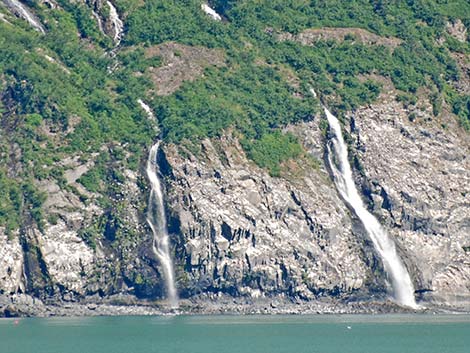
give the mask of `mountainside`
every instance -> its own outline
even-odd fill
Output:
[[[470,301],[470,4],[466,1],[335,1],[210,1],[208,5],[197,0],[165,1],[33,1],[1,0],[0,13],[0,315],[84,314],[125,312],[95,305],[146,305],[146,309],[132,307],[135,314],[165,308],[165,282],[146,215],[150,186],[145,169],[149,150],[158,139],[163,142],[156,161],[161,178],[177,289],[185,310],[216,311],[260,307],[273,312],[285,305],[316,311],[401,310],[389,301],[393,291],[382,260],[359,219],[337,192],[332,176],[327,147],[333,137],[320,105],[327,105],[341,120],[356,183],[364,202],[393,240],[414,284],[416,299],[425,307],[469,311]]]

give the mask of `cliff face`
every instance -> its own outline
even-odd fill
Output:
[[[203,291],[220,291],[235,295],[247,294],[252,297],[277,294],[307,299],[321,293],[334,295],[362,288],[374,281],[363,250],[363,239],[353,229],[353,223],[348,211],[338,197],[325,169],[309,159],[286,165],[283,178],[274,178],[248,161],[236,139],[229,134],[217,141],[204,140],[199,156],[183,154],[173,146],[167,148],[166,153],[171,170],[168,180],[168,203],[172,216],[178,220],[180,233],[178,260],[184,272],[180,273],[181,283],[190,295]],[[310,131],[309,140],[322,139],[316,121],[295,128]]]
[[[43,119],[33,107],[19,107],[29,101],[24,95],[57,75],[82,77],[63,52],[60,56],[39,40],[28,49],[37,65],[14,65],[4,72],[17,72],[21,66],[42,67],[53,75],[36,76],[27,72],[17,77],[0,74],[0,182],[18,184],[0,202],[8,199],[16,207],[18,222],[6,222],[0,230],[0,294],[11,295],[25,293],[49,302],[100,301],[111,298],[163,299],[165,291],[159,264],[151,249],[151,234],[145,219],[149,187],[144,168],[146,153],[138,154],[151,138],[155,122],[143,122],[138,111],[127,109],[141,99],[156,107],[156,96],[168,98],[185,90],[198,98],[193,110],[168,124],[168,117],[156,117],[163,130],[176,130],[191,117],[207,118],[200,92],[223,108],[231,103],[218,98],[232,91],[249,91],[279,71],[279,79],[264,91],[253,91],[253,99],[231,106],[233,117],[253,106],[277,89],[283,79],[291,85],[285,96],[272,95],[268,105],[260,105],[260,126],[285,126],[283,117],[271,120],[266,106],[294,97],[300,103],[305,102],[301,88],[316,82],[329,90],[336,103],[345,103],[349,95],[337,93],[346,84],[357,88],[362,81],[381,82],[385,93],[374,103],[342,116],[356,181],[368,206],[394,239],[422,300],[457,307],[470,305],[470,135],[462,130],[443,97],[446,93],[437,84],[452,86],[456,94],[468,95],[470,88],[470,67],[467,53],[457,45],[468,42],[468,31],[460,19],[448,24],[435,43],[445,53],[449,41],[449,55],[455,59],[455,71],[435,73],[433,82],[416,89],[416,98],[402,93],[408,105],[400,103],[393,85],[360,62],[343,82],[339,56],[323,69],[312,64],[320,60],[290,46],[298,42],[314,51],[322,50],[328,62],[334,58],[336,45],[363,44],[362,50],[351,55],[366,56],[366,47],[403,51],[404,39],[382,37],[360,28],[321,28],[304,30],[295,35],[265,26],[254,43],[247,40],[252,26],[221,51],[221,32],[228,38],[240,29],[226,32],[220,27],[206,27],[188,32],[191,38],[179,38],[179,26],[171,26],[175,38],[146,37],[155,30],[147,27],[138,42],[139,25],[148,24],[147,14],[125,21],[127,44],[121,44],[123,25],[110,2],[99,0],[75,1],[76,20],[82,43],[69,52],[92,50],[94,37],[105,44],[96,55],[103,70],[85,74],[107,82],[95,97],[84,94],[97,85],[93,79],[65,101],[75,103],[55,113],[60,104],[45,99],[45,114],[62,113]],[[307,121],[284,128],[299,138],[305,153],[300,159],[283,163],[281,177],[274,177],[247,159],[237,131],[226,129],[222,136],[186,145],[165,144],[157,159],[165,186],[165,197],[178,290],[184,299],[206,293],[248,298],[273,297],[302,300],[330,297],[341,300],[387,298],[390,290],[382,263],[358,219],[342,202],[329,175],[325,147],[329,138],[325,120],[320,114]],[[35,25],[36,16],[29,17],[29,23],[41,31],[51,13],[63,11],[54,1],[46,0],[38,15],[42,22]],[[17,16],[28,19],[10,0],[2,0],[12,12],[1,6],[0,20],[11,26]],[[275,34],[272,39],[287,42],[276,59],[260,40],[266,40],[265,34]],[[81,141],[79,134],[110,134],[92,150],[86,151],[93,139]],[[217,135],[224,127],[242,124],[234,118],[205,136]],[[241,72],[247,81],[236,81],[237,69],[249,63],[252,71]],[[119,2],[122,18],[127,20],[134,10]],[[140,86],[133,78],[148,76],[150,83]],[[18,40],[18,60],[23,60],[23,40]],[[326,77],[335,76],[337,86],[324,85]],[[70,111],[83,98],[84,107],[76,114]],[[206,81],[207,90],[197,91],[197,80]],[[192,95],[181,95],[172,108],[180,105]],[[251,77],[268,66],[271,74]],[[198,124],[185,126],[191,131],[205,130]],[[182,21],[184,30],[200,20]],[[88,130],[102,124],[113,131]],[[63,34],[49,24],[46,33]],[[460,78],[440,82],[451,72]],[[314,69],[315,75],[299,79],[309,69]],[[54,155],[36,162],[42,152]],[[93,32],[86,26],[89,21],[97,22]],[[357,92],[349,92],[351,101],[358,101]],[[123,133],[143,135],[136,141]],[[44,90],[45,98],[59,89]],[[163,116],[165,104],[154,111]],[[111,114],[119,103],[127,106]],[[120,66],[134,66],[127,71],[119,71]],[[118,119],[122,123],[118,129],[111,124]],[[88,57],[79,62],[90,68]],[[108,95],[117,99],[105,103]],[[4,297],[0,296],[1,315]],[[175,2],[167,10],[181,5]],[[228,16],[220,25],[228,25]],[[438,56],[441,65],[446,56]],[[137,87],[126,93],[127,86]]]
[[[6,235],[4,233],[3,229],[0,229],[0,291],[8,293],[14,293],[22,289],[24,290],[23,279],[23,253],[20,245],[16,238],[11,239]]]
[[[354,115],[355,126],[351,133],[358,156],[363,168],[367,191],[370,195],[371,206],[382,219],[391,235],[395,238],[408,265],[412,272],[417,288],[424,291],[424,297],[441,302],[451,302],[468,301],[470,293],[470,261],[468,245],[470,241],[470,140],[467,134],[457,128],[452,118],[445,114],[441,116],[438,123],[431,117],[431,107],[425,105],[419,110],[407,109],[395,101],[392,95],[383,98],[376,104],[358,110]]]
[[[273,177],[247,159],[237,138],[229,131],[220,139],[204,140],[196,153],[182,146],[167,145],[159,156],[160,169],[166,186],[166,201],[179,290],[184,298],[207,292],[249,297],[272,296],[307,299],[323,296],[343,298],[385,297],[389,291],[382,265],[360,223],[338,196],[325,164],[325,145],[328,137],[320,127],[323,117],[317,115],[310,122],[288,127],[289,131],[298,135],[309,155],[283,165],[282,177]],[[356,170],[357,181],[371,210],[377,215],[397,244],[422,299],[440,304],[460,306],[468,303],[470,295],[470,217],[470,140],[457,126],[447,127],[457,122],[444,113],[438,122],[430,119],[431,107],[424,105],[419,109],[406,108],[396,101],[393,93],[381,97],[377,103],[360,109],[346,116],[346,129]],[[124,171],[126,182],[119,184],[113,211],[100,206],[95,195],[90,194],[86,204],[75,195],[47,181],[39,185],[48,197],[44,206],[47,214],[58,215],[57,219],[40,231],[35,227],[25,227],[16,235],[1,235],[1,289],[4,293],[27,292],[43,298],[54,297],[70,300],[92,295],[135,294],[141,297],[162,297],[164,289],[156,260],[148,249],[150,236],[143,217],[147,188],[138,186],[141,177],[130,171]],[[73,158],[64,162],[67,166],[66,178],[69,186],[81,187],[75,180],[89,168]],[[93,227],[97,221],[106,223],[106,234],[93,235]],[[119,224],[112,223],[117,211],[122,216]]]
[[[383,291],[384,273],[361,226],[339,198],[323,163],[312,167],[306,160],[285,165],[282,178],[274,178],[247,161],[236,139],[229,134],[218,141],[204,141],[200,154],[196,157],[185,150],[183,155],[175,146],[167,147],[166,152],[171,171],[168,175],[168,204],[180,227],[178,261],[184,271],[182,284],[192,293],[199,291],[224,291],[234,294],[285,294],[309,299],[318,293],[337,294]],[[425,105],[420,109],[405,108],[392,93],[381,97],[378,103],[362,108],[348,116],[351,146],[357,170],[357,183],[361,185],[370,209],[377,215],[397,244],[422,299],[439,303],[460,304],[467,302],[470,294],[469,261],[470,192],[469,137],[458,129],[453,119],[444,113],[438,122],[431,118],[431,107]],[[304,145],[318,161],[323,159],[325,139],[318,126],[319,116],[311,122],[290,128],[302,138]]]
[[[0,259],[0,294],[28,293],[44,300],[73,301],[89,296],[101,297],[116,294],[131,293],[141,297],[149,297],[160,296],[162,292],[160,275],[156,269],[156,261],[148,246],[151,240],[142,215],[146,200],[146,190],[142,190],[138,185],[140,176],[129,170],[124,169],[117,163],[111,163],[108,167],[124,175],[123,183],[115,182],[111,186],[116,190],[108,205],[101,202],[102,194],[88,192],[76,180],[92,166],[92,161],[84,162],[76,158],[70,158],[61,162],[66,169],[64,174],[66,183],[60,186],[51,180],[43,180],[37,183],[39,190],[45,193],[46,197],[43,208],[46,219],[40,230],[34,222],[25,222],[19,231],[13,234],[6,235],[4,229],[0,229],[1,254]]]

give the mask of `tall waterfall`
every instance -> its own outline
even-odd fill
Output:
[[[335,136],[332,140],[333,150],[336,163],[333,160],[331,148],[328,145],[328,153],[329,163],[334,176],[334,180],[337,188],[343,198],[352,208],[363,224],[383,262],[384,267],[390,278],[396,301],[400,304],[414,308],[417,307],[414,296],[414,289],[408,272],[398,255],[395,245],[378,221],[365,207],[363,202],[357,190],[353,179],[352,172],[348,159],[347,147],[343,138],[340,124],[337,118],[326,108],[323,108],[327,117],[329,125]]]
[[[107,4],[110,10],[109,15],[110,15],[110,19],[113,25],[115,33],[114,34],[114,38],[113,38],[116,43],[116,45],[119,45],[122,38],[122,34],[124,29],[124,26],[122,20],[120,19],[116,9],[113,4],[109,1],[107,1]]]
[[[159,260],[163,270],[164,278],[166,283],[167,297],[172,308],[178,308],[178,299],[175,282],[173,264],[169,248],[169,239],[161,184],[158,176],[157,159],[157,154],[160,143],[159,141],[151,147],[147,163],[147,173],[151,186],[151,191],[148,202],[147,221],[152,231],[153,235],[152,249]]]
[[[30,25],[43,34],[45,34],[45,31],[42,25],[38,19],[29,11],[27,7],[23,5],[20,1],[16,0],[4,0],[5,5],[8,7],[18,16],[26,20]]]

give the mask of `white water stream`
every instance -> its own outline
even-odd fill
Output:
[[[120,19],[117,11],[113,4],[109,1],[107,1],[107,4],[110,10],[109,15],[114,28],[114,38],[113,38],[116,44],[116,46],[119,45],[122,38],[122,34],[124,29],[124,26],[122,20]]]
[[[45,31],[42,25],[36,17],[20,2],[16,0],[4,0],[5,4],[12,9],[12,11],[25,20],[35,29],[45,35]]]
[[[394,293],[395,299],[399,304],[414,308],[418,307],[415,301],[413,285],[408,272],[397,253],[395,245],[378,221],[366,208],[356,188],[348,158],[347,147],[343,138],[340,124],[337,118],[325,107],[324,109],[330,128],[334,134],[334,138],[332,139],[333,151],[328,144],[328,153],[329,163],[334,176],[334,180],[337,188],[342,197],[352,208],[363,224],[383,262],[385,270],[389,276]],[[332,160],[334,155],[336,163]]]
[[[152,231],[153,235],[152,249],[159,260],[163,271],[164,278],[166,283],[167,297],[171,307],[175,309],[178,308],[178,298],[176,289],[173,265],[169,245],[169,238],[161,184],[158,176],[157,159],[157,154],[160,143],[159,141],[151,147],[147,163],[147,173],[151,186],[151,191],[148,202],[147,221]]]
[[[98,27],[100,32],[104,34],[105,33],[104,30],[101,18],[100,17],[97,12],[93,9],[92,10],[93,17],[97,20]]]
[[[155,121],[155,117],[149,105],[146,104],[143,100],[139,99],[137,101],[141,107],[147,114],[148,119],[152,121]]]
[[[207,4],[202,4],[201,7],[202,10],[207,14],[213,18],[213,19],[217,21],[221,21],[222,19],[222,17],[213,9]]]

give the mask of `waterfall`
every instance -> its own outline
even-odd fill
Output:
[[[30,25],[43,34],[45,34],[45,30],[40,22],[22,3],[17,0],[4,0],[5,5],[11,9],[16,15],[26,20]]]
[[[92,10],[93,17],[97,20],[98,27],[100,32],[104,34],[105,33],[104,30],[101,18],[100,17],[97,12],[93,9]]]
[[[155,119],[155,117],[151,109],[143,100],[139,99],[137,101],[138,103],[141,107],[147,114],[148,119],[152,121],[156,120]]]
[[[222,19],[220,15],[213,9],[207,4],[203,4],[202,3],[201,8],[204,12],[210,16],[215,20],[217,21],[221,21]]]
[[[114,34],[114,38],[113,38],[117,45],[119,45],[122,38],[122,35],[124,27],[122,20],[120,19],[116,9],[113,4],[109,1],[107,1],[107,4],[110,10],[110,19],[113,25],[115,33]]]
[[[334,178],[335,183],[338,190],[342,197],[352,208],[363,224],[383,262],[385,270],[390,277],[395,299],[400,304],[413,308],[417,307],[414,296],[414,289],[408,272],[397,253],[395,245],[378,221],[366,208],[359,194],[354,182],[351,168],[348,159],[347,147],[343,138],[340,124],[337,118],[324,107],[324,109],[330,128],[334,132],[334,137],[332,140],[333,154],[330,145],[328,145],[328,154],[329,162]],[[332,154],[336,158],[336,163],[333,161]]]
[[[158,176],[157,159],[157,154],[160,143],[159,141],[151,147],[147,163],[147,173],[151,186],[151,191],[148,202],[147,221],[152,231],[153,235],[152,249],[158,259],[163,270],[164,278],[166,283],[167,297],[172,308],[178,308],[178,298],[176,289],[173,265],[169,247],[169,239],[161,184]]]

